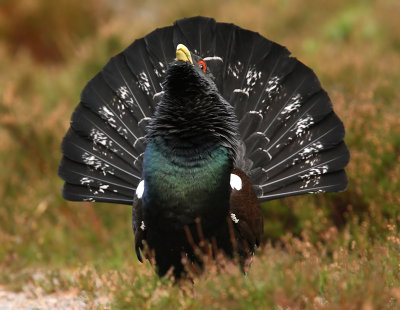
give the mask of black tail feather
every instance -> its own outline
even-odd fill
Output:
[[[275,175],[281,171],[282,167],[290,166],[312,155],[334,147],[341,142],[344,136],[344,127],[335,114],[332,113],[321,122],[311,127],[304,137],[290,141],[286,144],[281,145],[277,145],[274,147],[267,147],[265,150],[272,158],[268,165],[264,168],[266,172],[270,173],[271,175]]]
[[[71,120],[71,128],[80,136],[89,140],[93,141],[93,145],[100,145],[108,149],[109,152],[112,152],[123,160],[128,164],[130,164],[139,158],[141,150],[133,148],[131,144],[126,140],[108,124],[98,116],[82,105],[79,105],[73,113]]]
[[[153,113],[154,108],[151,103],[151,99],[139,88],[137,80],[127,65],[124,55],[120,54],[111,59],[102,70],[101,74],[108,87],[109,87],[115,97],[115,101],[122,105],[126,108],[126,111],[131,113],[132,121],[139,122],[142,118],[150,117]]]
[[[191,51],[202,58],[212,55],[214,55],[215,51],[216,42],[216,38],[215,34],[216,24],[215,20],[201,17],[195,17],[193,18],[185,18],[177,21],[174,25],[173,42],[175,47],[179,44],[184,44],[190,48],[191,48]]]
[[[79,185],[95,191],[107,190],[108,192],[112,192],[116,194],[121,194],[130,197],[134,197],[134,190],[131,185],[131,184],[120,178],[116,176],[102,173],[102,172],[91,167],[85,164],[82,164],[72,161],[65,157],[62,158],[61,165],[63,168],[59,173],[62,178],[68,183],[72,185]]]
[[[132,205],[133,201],[133,196],[129,197],[118,193],[114,193],[104,189],[92,187],[80,186],[68,183],[65,183],[62,192],[63,196],[66,200],[75,201],[105,202]]]
[[[239,129],[242,141],[235,164],[248,174],[261,201],[311,192],[344,190],[347,184],[346,174],[343,170],[349,159],[349,153],[343,141],[344,131],[342,123],[334,113],[328,96],[321,86],[313,71],[293,57],[285,47],[268,40],[256,33],[225,23],[217,23],[212,19],[201,17],[178,20],[173,26],[157,29],[142,39],[137,40],[124,51],[110,60],[99,74],[90,81],[82,92],[80,104],[72,116],[71,128],[64,139],[63,146],[64,158],[61,162],[59,174],[66,182],[63,193],[67,199],[104,201],[130,204],[141,177],[146,128],[162,95],[162,84],[168,64],[174,59],[177,44],[184,44],[193,52],[206,60],[207,67],[223,97],[232,104],[240,124]]]
[[[269,174],[264,171],[263,173],[259,173],[256,182],[263,191],[263,193],[268,193],[280,188],[299,181],[303,181],[306,183],[311,178],[342,170],[348,164],[349,155],[348,150],[343,142],[335,148],[315,154],[310,155],[294,165],[290,166],[274,176],[269,177]]]
[[[322,176],[315,176],[309,179],[290,184],[274,191],[264,193],[259,196],[259,201],[266,201],[284,197],[300,195],[305,194],[314,194],[328,192],[338,192],[343,191],[347,188],[348,180],[345,172],[346,171],[342,170],[337,172],[326,174]]]
[[[131,166],[127,164],[121,159],[115,155],[102,145],[95,144],[91,141],[85,139],[80,136],[71,128],[70,128],[65,137],[62,144],[62,149],[64,156],[73,161],[90,166],[100,171],[106,175],[116,175],[131,184],[134,184],[139,182],[141,174],[133,169],[133,165]]]

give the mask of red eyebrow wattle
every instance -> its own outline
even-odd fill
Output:
[[[206,68],[207,68],[206,64],[203,60],[199,60],[198,63],[198,64],[203,66],[202,67],[203,72],[206,72]]]

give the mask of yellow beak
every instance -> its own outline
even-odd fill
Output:
[[[179,60],[187,62],[190,62],[193,66],[193,63],[190,51],[189,50],[186,46],[182,44],[178,44],[176,51],[176,59]]]

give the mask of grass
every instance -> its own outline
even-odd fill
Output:
[[[61,1],[57,8],[44,1],[2,1],[0,9],[0,283],[10,289],[19,290],[31,285],[51,293],[77,289],[94,307],[97,296],[106,296],[113,308],[182,309],[214,308],[227,309],[395,309],[400,307],[400,241],[399,237],[400,209],[400,115],[398,86],[400,82],[400,22],[397,15],[400,5],[395,1],[332,1],[327,3],[311,0],[306,4],[301,0],[269,1],[184,1],[164,2],[152,0],[144,3],[138,1],[100,2]],[[195,15],[213,16],[219,21],[231,22],[255,31],[289,48],[295,56],[314,70],[333,101],[335,110],[345,123],[346,139],[352,158],[347,170],[350,183],[347,191],[339,194],[316,195],[284,199],[263,204],[265,223],[265,246],[259,250],[248,277],[243,277],[237,268],[228,263],[222,271],[210,266],[208,272],[191,284],[173,285],[169,279],[158,280],[151,265],[138,263],[135,258],[130,224],[131,210],[128,206],[65,202],[60,195],[61,182],[56,173],[60,157],[60,142],[69,125],[69,119],[84,85],[109,59],[137,38],[143,36],[155,28],[170,24],[177,18]],[[29,36],[24,38],[22,29],[29,29]]]

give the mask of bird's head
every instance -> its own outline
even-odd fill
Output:
[[[213,80],[213,76],[208,69],[205,61],[200,57],[195,54],[190,52],[186,46],[182,44],[178,44],[176,51],[176,59],[169,65],[163,85],[164,92],[168,95],[173,96],[174,101],[181,101],[180,103],[189,105],[194,104],[196,100],[204,100],[211,99],[211,97],[219,95],[218,90]]]
[[[227,147],[234,153],[236,148],[238,137],[238,122],[232,107],[220,94],[213,80],[212,74],[208,71],[206,62],[198,56],[190,52],[188,48],[182,44],[178,44],[176,51],[176,58],[169,64],[163,84],[163,94],[157,107],[153,118],[148,128],[148,137],[163,136],[166,140],[173,141],[184,140],[185,143],[201,144],[205,141],[215,140]]]

